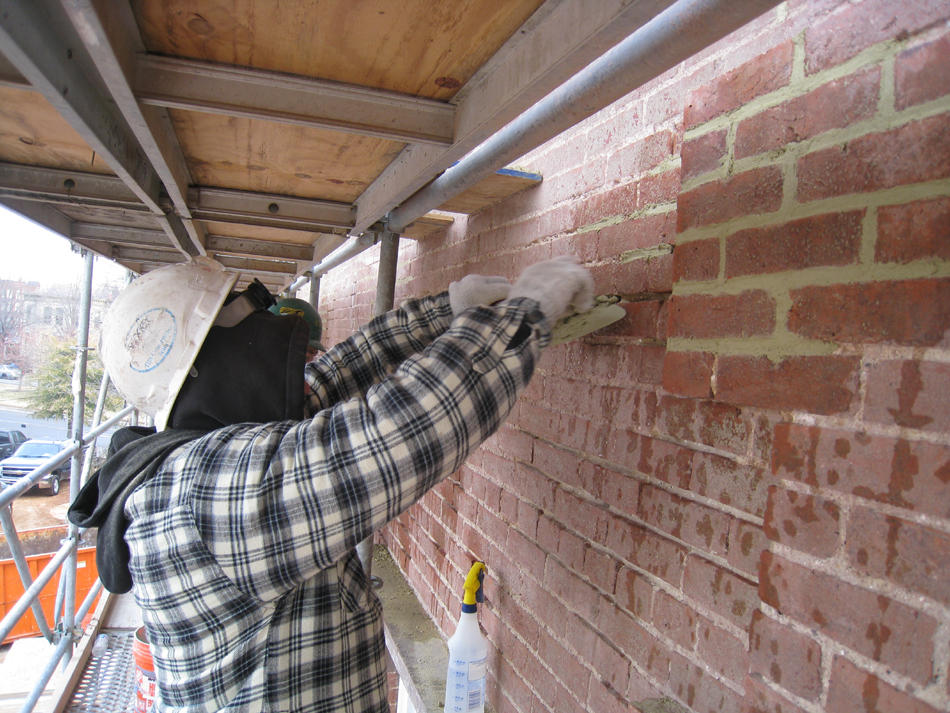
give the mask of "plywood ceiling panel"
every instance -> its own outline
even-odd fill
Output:
[[[348,202],[353,202],[396,156],[405,144],[375,138],[276,123],[187,111],[169,111],[195,185],[238,189],[274,194]]]
[[[65,119],[58,114],[40,93],[8,87],[0,87],[0,161],[47,168],[56,168],[102,174],[113,175],[113,171],[100,159]]]
[[[275,2],[269,0],[135,0],[132,4],[148,52],[291,73],[428,97],[448,100],[509,39],[512,29],[521,25],[543,1],[511,2],[504,0],[365,0],[303,0]]]

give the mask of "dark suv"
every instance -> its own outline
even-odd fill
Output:
[[[9,457],[0,462],[0,486],[6,487],[11,485],[69,446],[70,442],[66,441],[36,440],[27,440]],[[35,485],[39,489],[45,491],[48,496],[56,496],[60,489],[60,479],[69,475],[71,462],[68,460],[44,477]]]
[[[22,432],[14,430],[0,430],[0,459],[5,458],[12,454],[23,442],[27,440],[25,435]]]

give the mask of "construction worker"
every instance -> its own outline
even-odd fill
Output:
[[[451,284],[446,294],[411,300],[375,319],[304,368],[307,322],[268,313],[267,299],[251,290],[228,296],[235,279],[210,259],[199,258],[148,274],[133,282],[111,307],[102,331],[102,358],[123,395],[155,419],[158,432],[126,428],[108,460],[83,489],[69,516],[76,525],[99,527],[97,558],[104,584],[112,591],[132,590],[143,616],[155,664],[159,692],[154,712],[268,711],[389,712],[381,609],[355,552],[356,545],[420,499],[428,490],[461,466],[468,455],[499,428],[528,382],[556,320],[574,309],[582,312],[593,305],[592,277],[573,258],[559,258],[529,266],[516,282],[473,275]],[[305,379],[310,392],[304,399],[298,380]]]
[[[321,343],[323,329],[322,320],[318,312],[309,302],[296,298],[281,298],[268,311],[280,315],[297,315],[306,321],[310,329],[306,358],[307,363],[312,361],[318,353],[327,351],[325,346]]]

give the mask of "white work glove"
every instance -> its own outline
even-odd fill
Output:
[[[453,316],[457,316],[466,310],[478,306],[489,306],[508,297],[512,287],[505,277],[474,275],[465,276],[461,281],[450,283],[448,291]]]
[[[563,256],[535,264],[525,269],[512,288],[509,298],[526,297],[536,300],[547,320],[552,323],[570,314],[587,312],[594,307],[593,279],[587,269],[581,266],[573,256]]]

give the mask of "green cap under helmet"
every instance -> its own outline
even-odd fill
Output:
[[[322,320],[315,308],[309,302],[296,298],[285,298],[277,301],[275,305],[269,308],[270,312],[279,315],[292,314],[302,317],[310,326],[309,345],[314,348],[321,351],[327,351],[326,347],[321,343],[322,333]]]

